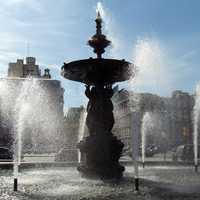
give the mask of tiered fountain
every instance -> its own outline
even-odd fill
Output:
[[[111,99],[113,92],[112,85],[116,82],[126,81],[132,76],[133,72],[130,68],[132,65],[124,60],[108,59],[102,58],[102,54],[105,52],[105,48],[110,45],[110,41],[106,39],[106,36],[102,34],[101,28],[102,20],[99,12],[98,11],[96,22],[96,34],[87,42],[94,50],[97,55],[97,58],[92,58],[65,63],[62,68],[62,76],[70,80],[81,82],[87,85],[85,93],[89,100],[87,108],[87,113],[86,124],[89,130],[89,135],[77,145],[83,155],[84,153],[87,160],[78,167],[78,169],[83,175],[88,176],[99,177],[103,179],[121,178],[123,174],[124,168],[123,166],[119,164],[119,159],[121,155],[124,144],[113,135],[111,131],[114,124],[113,107]]]

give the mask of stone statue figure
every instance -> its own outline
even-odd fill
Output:
[[[112,86],[108,85],[109,86],[92,86],[92,87],[88,85],[87,84],[85,93],[89,100],[87,108],[88,115],[87,116],[86,122],[92,136],[93,135],[94,135],[101,132],[101,134],[107,134],[112,131],[111,130],[113,126],[114,122],[113,111],[113,105],[111,99],[111,98],[113,94]]]
[[[98,85],[94,86],[86,85],[85,93],[89,100],[87,107],[87,113],[86,123],[89,130],[90,135],[86,137],[84,141],[82,141],[77,145],[82,154],[86,154],[85,160],[82,165],[80,165],[77,169],[87,176],[94,176],[98,175],[101,179],[117,178],[121,178],[124,170],[124,167],[120,165],[119,161],[122,151],[124,144],[114,136],[111,131],[114,124],[113,105],[111,99],[113,92],[112,85]]]

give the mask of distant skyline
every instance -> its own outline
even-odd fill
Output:
[[[95,26],[96,8],[98,7],[104,20],[104,32],[113,43],[113,47],[108,49],[104,57],[114,57],[120,59],[124,58],[132,62],[137,65],[139,71],[134,81],[129,85],[125,83],[119,85],[123,87],[139,92],[149,92],[163,96],[169,96],[173,90],[182,90],[188,92],[193,93],[196,85],[200,79],[199,59],[200,55],[200,1],[196,0],[167,0],[128,0],[124,1],[116,0],[105,1],[87,0],[61,0],[57,1],[49,0],[10,0],[1,2],[0,13],[0,72],[1,76],[7,76],[8,62],[14,62],[19,58],[24,58],[28,55],[37,58],[37,63],[43,68],[48,67],[51,71],[52,77],[61,80],[63,88],[65,89],[65,106],[68,107],[86,104],[87,100],[84,94],[85,85],[64,79],[60,75],[60,69],[64,62],[69,62],[78,59],[88,58],[95,55],[90,47],[86,45],[87,41],[95,32]],[[27,50],[27,44],[29,44],[29,54]]]

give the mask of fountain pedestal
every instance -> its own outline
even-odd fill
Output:
[[[112,178],[121,178],[124,170],[124,167],[119,164],[119,159],[121,155],[124,144],[113,135],[111,131],[114,123],[113,109],[113,105],[111,99],[113,92],[112,88],[109,86],[98,85],[91,88],[91,91],[89,86],[87,86],[86,91],[86,95],[89,99],[87,110],[88,114],[86,119],[86,123],[89,130],[90,135],[78,144],[78,148],[80,149],[81,153],[86,155],[86,160],[84,164],[78,167],[78,169],[83,175],[90,176],[97,176],[103,179]]]
[[[122,151],[123,145],[124,147],[123,143],[114,136],[111,133],[110,135],[106,134],[105,135],[101,134],[103,135],[91,135],[89,136],[84,140],[79,143],[78,146],[80,149],[81,153],[85,153],[86,155],[86,160],[84,164],[79,166],[78,169],[81,173],[83,176],[90,177],[99,177],[103,179],[118,179],[122,177],[124,169],[124,167],[120,165],[118,161],[120,157]]]

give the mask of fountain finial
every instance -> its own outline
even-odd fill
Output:
[[[108,46],[109,46],[111,42],[108,40],[107,40],[106,36],[102,34],[102,29],[101,31],[102,26],[102,24],[101,26],[103,20],[102,19],[99,10],[97,13],[97,18],[95,19],[96,25],[96,34],[92,36],[92,37],[88,42],[89,45],[93,48],[94,48],[94,53],[98,54],[97,55],[97,58],[102,58],[102,54],[106,51],[104,49]]]
[[[96,33],[97,35],[101,35],[102,34],[101,27],[102,29],[101,23],[102,25],[102,20],[99,10],[97,13],[97,17],[95,21],[96,23]]]

